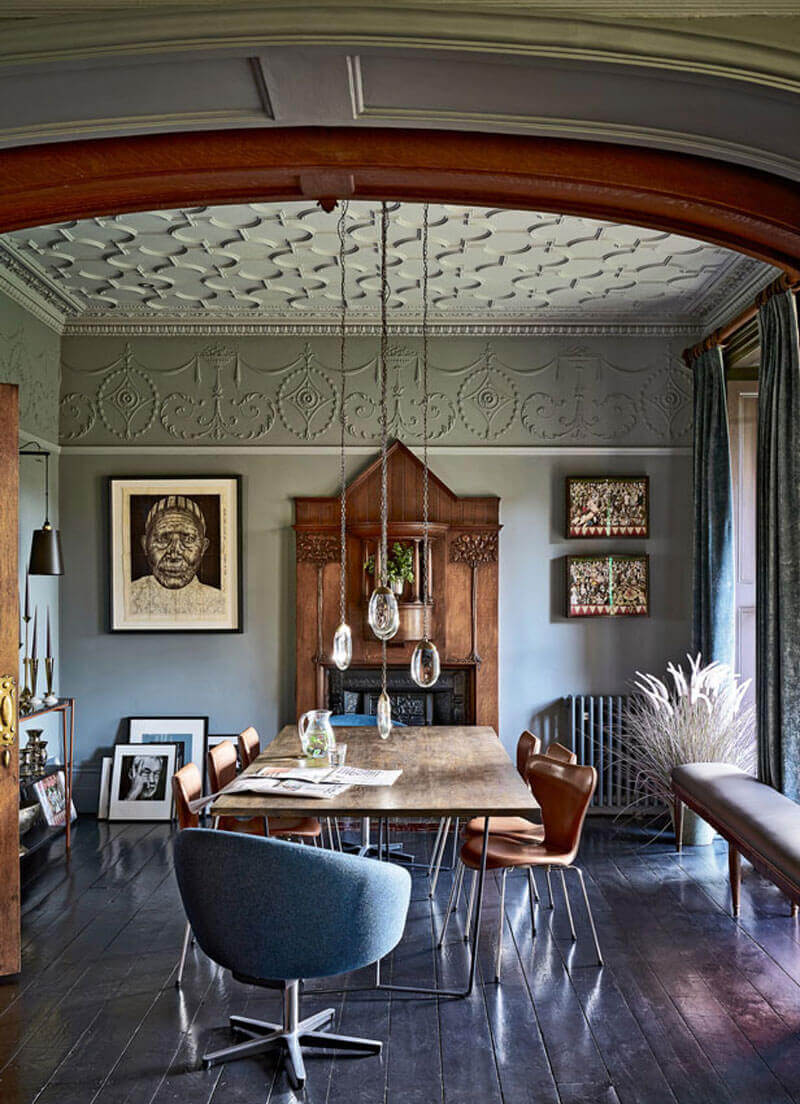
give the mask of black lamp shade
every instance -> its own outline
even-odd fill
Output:
[[[49,524],[45,523],[43,528],[33,531],[29,564],[29,574],[34,575],[40,575],[59,576],[64,574],[60,537],[59,531],[52,528]]]

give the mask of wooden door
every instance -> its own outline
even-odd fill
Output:
[[[20,887],[19,842],[18,724],[16,690],[19,662],[18,545],[18,388],[14,385],[0,383],[0,975],[14,974],[20,971]]]
[[[755,674],[756,545],[756,476],[758,409],[758,384],[754,381],[731,381],[728,385],[728,398],[734,502],[736,642],[735,647],[735,667],[741,676],[752,680],[746,700],[749,705],[754,702]]]

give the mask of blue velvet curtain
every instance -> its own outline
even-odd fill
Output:
[[[734,666],[734,585],[733,500],[725,372],[721,348],[715,347],[704,352],[694,360],[694,412],[693,485],[694,507],[693,586],[693,651],[701,653],[705,664],[714,660]]]
[[[761,353],[759,392],[757,504],[756,665],[759,762],[760,777],[795,800],[800,800],[800,355],[798,351],[798,321],[794,297],[790,292],[773,295],[759,310]]]

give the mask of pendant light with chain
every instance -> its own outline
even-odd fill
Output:
[[[387,458],[388,436],[387,387],[388,324],[387,320],[388,296],[387,257],[388,207],[385,201],[382,205],[381,228],[381,337],[379,363],[380,381],[380,421],[381,443],[380,540],[376,565],[376,584],[372,592],[368,607],[368,622],[375,636],[383,642],[393,637],[399,629],[399,611],[396,598],[388,583],[388,538],[387,534],[388,520]]]
[[[412,654],[410,672],[415,683],[422,688],[433,686],[438,680],[440,672],[440,659],[437,647],[430,638],[430,608],[428,591],[430,574],[429,549],[429,475],[428,452],[428,423],[429,401],[428,370],[428,279],[429,206],[425,203],[423,211],[422,246],[422,343],[423,347],[422,364],[423,400],[422,414],[423,420],[423,571],[422,588],[423,610],[423,638],[417,644]]]
[[[387,640],[394,636],[399,627],[399,611],[395,596],[387,584],[388,512],[388,472],[387,449],[388,427],[387,408],[388,296],[387,259],[388,207],[385,200],[382,205],[381,230],[381,345],[380,349],[381,437],[381,497],[380,504],[381,524],[379,553],[380,569],[380,583],[375,588],[369,602],[368,620],[382,646],[381,679],[381,692],[377,705],[377,726],[381,739],[387,739],[392,729],[391,704],[387,690]]]
[[[346,314],[347,310],[345,270],[345,224],[348,208],[348,201],[343,201],[338,223],[340,284],[341,292],[340,353],[340,387],[339,410],[340,432],[340,613],[339,624],[334,635],[332,657],[335,665],[340,671],[349,668],[352,658],[352,634],[347,619],[347,563],[346,506],[345,429],[345,402],[346,380],[345,358],[346,338]]]

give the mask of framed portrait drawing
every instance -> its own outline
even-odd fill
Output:
[[[109,820],[157,820],[170,821],[172,813],[172,795],[171,778],[176,768],[177,745],[170,743],[145,744],[115,745],[110,793]]]
[[[566,479],[566,534],[567,538],[649,537],[649,478],[644,476],[585,477],[572,475]]]
[[[204,777],[208,720],[208,716],[177,717],[128,717],[128,743],[133,744],[148,744],[163,743],[176,744],[181,748],[180,761],[176,769],[190,762],[194,762]]]
[[[196,476],[168,478],[113,478],[108,479],[110,583],[109,630],[115,632],[242,632],[241,525],[240,476]]]
[[[608,555],[582,555],[566,557],[567,591],[567,617],[572,617],[649,616],[649,557],[643,554],[637,555],[612,554]]]

